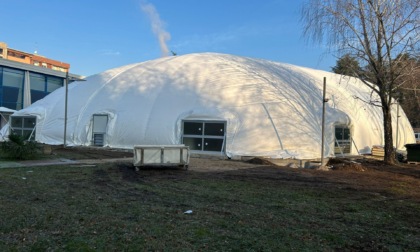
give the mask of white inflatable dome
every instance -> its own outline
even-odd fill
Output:
[[[322,93],[324,76],[327,81],[327,95],[325,129],[325,156],[334,156],[337,151],[337,144],[341,129],[347,129],[351,136],[349,154],[370,153],[372,145],[384,145],[381,109],[367,104],[361,100],[370,100],[371,92],[360,80],[322,71],[264,60],[214,53],[198,53],[163,58],[116,68],[89,77],[83,82],[70,83],[68,90],[67,144],[73,146],[98,144],[118,148],[132,148],[136,145],[169,145],[186,143],[194,151],[225,154],[229,156],[263,156],[277,158],[319,158],[321,149]],[[61,88],[27,108],[17,112],[13,116],[36,116],[35,139],[39,142],[56,145],[63,144],[65,97],[65,88]],[[400,109],[398,147],[403,149],[404,143],[415,142],[413,130],[404,113]],[[103,138],[96,138],[100,132]]]

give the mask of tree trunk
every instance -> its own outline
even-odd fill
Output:
[[[395,159],[396,155],[395,150],[393,146],[393,136],[391,110],[391,106],[383,106],[382,108],[384,120],[384,138],[385,142],[384,149],[385,156],[384,157],[384,162],[388,164],[394,164],[396,163]]]

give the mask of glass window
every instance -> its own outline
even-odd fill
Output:
[[[64,79],[51,76],[48,76],[47,79],[47,92],[50,93],[63,86],[63,80]]]
[[[18,110],[22,109],[23,99],[22,89],[11,87],[3,86],[3,106],[11,109]]]
[[[200,151],[215,152],[220,152],[224,150],[224,146],[225,130],[226,124],[225,122],[203,121],[183,121],[183,130],[182,143],[189,146],[190,150]]]
[[[342,128],[336,128],[335,131],[335,137],[337,140],[341,140],[343,139],[343,135]]]
[[[18,110],[22,108],[23,100],[23,92],[24,76],[24,72],[8,68],[3,68],[0,83],[1,81],[2,86],[0,94],[1,96],[2,106],[12,109]]]
[[[215,151],[219,152],[222,151],[223,145],[223,143],[224,139],[223,139],[206,138],[204,139],[204,143],[203,150],[206,151]]]
[[[350,134],[350,129],[348,128],[343,128],[343,140],[350,140],[351,135]]]
[[[190,150],[202,150],[202,138],[186,137],[184,137],[183,140],[183,144],[187,146],[189,146]]]
[[[184,134],[187,135],[202,135],[203,129],[203,123],[201,122],[184,122]]]
[[[3,75],[3,83],[2,81],[3,86],[6,86],[13,87],[21,89],[23,88],[24,78],[24,73],[23,71],[13,70],[15,69],[4,68]]]
[[[36,123],[36,118],[34,117],[26,117],[25,119],[24,117],[23,123],[23,127],[26,128],[34,128]]]
[[[31,90],[31,103],[33,103],[39,100],[44,98],[48,93],[41,91]]]
[[[224,134],[224,127],[225,129],[224,123],[206,123],[205,126],[205,133],[203,134],[207,135],[218,136],[223,136]]]
[[[23,126],[23,118],[21,117],[12,117],[11,123],[11,127],[19,127],[19,128]]]
[[[46,79],[44,75],[37,74],[31,73],[30,74],[30,84],[31,90],[44,91],[45,91]]]
[[[351,134],[350,129],[346,126],[336,126],[335,129],[335,154],[347,154],[351,152]]]
[[[11,132],[23,136],[25,140],[33,140],[35,139],[35,135],[36,117],[31,116],[25,117],[11,116]]]
[[[51,76],[41,75],[43,74],[30,73],[31,98],[31,102],[33,103],[41,99],[42,99],[50,93],[59,88],[62,87],[63,83],[63,79],[61,78]]]

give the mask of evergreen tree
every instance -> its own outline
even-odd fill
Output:
[[[354,77],[359,77],[362,71],[356,58],[353,57],[348,54],[345,54],[345,55],[338,59],[336,65],[337,66],[332,67],[332,71],[335,73]]]

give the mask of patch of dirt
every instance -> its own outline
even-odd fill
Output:
[[[117,169],[109,168],[113,171],[123,175],[123,179],[135,182],[165,179],[176,180],[182,179],[186,176],[205,176],[215,179],[219,178],[239,180],[253,180],[257,181],[263,179],[267,183],[287,183],[291,186],[304,185],[320,188],[333,190],[337,188],[359,191],[368,191],[373,194],[380,195],[389,199],[403,199],[408,197],[420,202],[420,165],[408,164],[387,165],[377,159],[363,158],[353,160],[347,159],[331,159],[327,165],[332,168],[326,171],[311,169],[280,167],[275,165],[269,161],[259,158],[252,159],[248,162],[214,158],[191,158],[188,170],[178,167],[143,167],[137,171],[131,162],[114,164]],[[70,159],[96,159],[125,158],[134,156],[132,152],[124,150],[101,148],[74,147],[53,149],[53,154]]]
[[[57,147],[52,149],[52,155],[63,157],[73,160],[94,159],[99,159],[122,158],[128,158],[133,157],[133,151],[131,150],[116,149],[100,147],[67,147],[65,148],[61,147]]]
[[[275,164],[268,160],[263,158],[256,157],[251,159],[248,162],[252,164],[270,165],[275,165]]]

